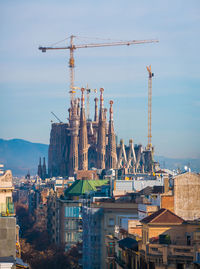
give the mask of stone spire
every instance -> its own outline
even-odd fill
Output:
[[[96,98],[94,99],[95,103],[95,110],[94,121],[97,122],[98,122],[98,98]]]
[[[101,169],[105,169],[105,160],[106,142],[106,126],[104,108],[103,101],[104,101],[103,97],[103,93],[104,89],[102,87],[100,90],[101,93],[100,98],[100,105],[99,120],[98,131],[97,148],[97,168]]]
[[[77,110],[77,114],[80,118],[80,98],[78,98],[78,103]]]
[[[118,168],[125,168],[127,165],[127,158],[124,144],[124,140],[122,138],[120,141],[120,150],[118,160]]]
[[[42,169],[41,158],[40,156],[38,168],[38,172],[37,173],[40,178],[42,178]]]
[[[42,179],[45,179],[47,175],[46,170],[45,156],[44,158],[43,156],[43,160],[42,173]]]
[[[136,167],[136,172],[138,172],[139,166],[143,167],[141,165],[141,161],[143,150],[141,143],[140,145],[139,143],[138,147],[136,161],[136,165],[135,169]],[[141,172],[140,170],[139,172]],[[143,171],[143,168],[142,169]]]
[[[107,169],[109,169],[113,168],[113,169],[117,168],[117,160],[116,147],[116,143],[114,130],[113,113],[113,109],[112,104],[113,106],[113,102],[111,99],[110,104],[110,116],[108,132],[108,142],[107,159]]]
[[[129,147],[127,159],[127,168],[128,168],[131,170],[129,171],[135,173],[136,159],[135,151],[134,148],[133,139],[130,139],[129,142]]]
[[[72,176],[74,175],[74,171],[75,173],[78,169],[78,136],[79,122],[79,118],[77,113],[78,101],[76,98],[71,104],[71,110],[70,129],[70,135],[71,139],[70,143],[70,147],[69,166],[69,175]]]
[[[107,108],[104,108],[104,118],[106,122],[107,120]]]
[[[69,114],[69,122],[71,119],[72,111],[71,106],[68,110]]]
[[[94,133],[92,122],[91,123],[90,121],[89,126],[88,134],[92,136]]]
[[[82,91],[81,102],[80,123],[79,140],[79,169],[82,170],[88,170],[88,143],[87,130],[87,126],[85,114],[85,103],[84,92],[84,88],[82,88],[81,91]]]

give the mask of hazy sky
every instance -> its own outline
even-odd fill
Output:
[[[26,0],[0,1],[0,34],[1,38],[0,47],[0,137],[5,139],[20,138],[34,142],[49,143],[51,120],[56,121],[50,113],[52,110],[62,121],[66,121],[69,102],[69,71],[68,67],[69,51],[49,51],[42,53],[38,49],[39,45],[49,45],[64,39],[72,34],[81,37],[76,39],[75,43],[87,43],[122,40],[159,39],[159,43],[128,46],[80,49],[75,52],[75,85],[96,88],[105,87],[105,104],[107,108],[110,98],[114,101],[114,111],[115,129],[119,139],[123,138],[127,144],[129,139],[133,138],[135,143],[147,144],[147,115],[148,75],[146,66],[151,64],[155,75],[153,79],[152,140],[157,155],[162,155],[172,157],[200,157],[200,10],[200,1],[171,0],[165,1],[153,0],[140,1],[128,0],[124,1],[112,0],[91,1],[61,0],[52,1]],[[68,45],[68,40],[57,45]],[[91,104],[96,95],[91,94]]]

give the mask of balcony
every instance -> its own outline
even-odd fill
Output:
[[[180,259],[184,261],[185,260],[191,261],[193,260],[194,252],[194,248],[191,246],[177,245],[173,245],[153,244],[149,243],[151,244],[146,245],[146,250],[144,250],[144,244],[142,249],[146,252],[148,257],[155,258],[164,258],[168,260],[174,260]]]
[[[14,210],[14,204],[11,202],[10,202],[6,204],[4,203],[0,203],[0,217],[14,216],[15,215]]]
[[[120,256],[115,255],[115,260],[118,265],[120,265],[121,268],[126,268],[126,264],[125,263],[122,259],[123,258],[118,257]]]

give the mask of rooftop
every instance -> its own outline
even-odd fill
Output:
[[[135,239],[128,237],[127,237],[123,239],[119,241],[118,240],[119,247],[123,248],[124,249],[128,249],[126,248],[131,249],[135,251],[138,251],[138,243]]]
[[[167,209],[161,208],[161,209],[155,212],[149,216],[146,217],[141,220],[141,223],[148,224],[148,223],[159,224],[181,224],[185,221],[183,219],[175,214],[169,210]]]
[[[110,182],[107,180],[76,180],[65,192],[65,196],[78,196],[89,193],[89,192],[93,191],[97,191],[97,188],[104,185],[106,185]]]

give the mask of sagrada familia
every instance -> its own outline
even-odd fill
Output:
[[[153,153],[153,149],[143,149],[142,145],[134,145],[132,139],[129,140],[129,145],[125,147],[123,140],[120,140],[120,145],[117,145],[116,140],[116,136],[114,131],[113,110],[113,101],[110,101],[109,117],[109,121],[107,121],[107,109],[104,107],[103,88],[100,89],[100,106],[98,111],[98,98],[94,98],[95,106],[94,121],[86,119],[84,89],[82,88],[81,100],[77,98],[71,101],[71,106],[68,110],[69,114],[69,123],[52,123],[52,127],[50,137],[50,142],[48,156],[48,177],[59,176],[65,177],[68,176],[72,176],[79,170],[91,170],[92,168],[103,169],[115,169],[126,168],[129,173],[147,173],[152,172],[154,168]]]

